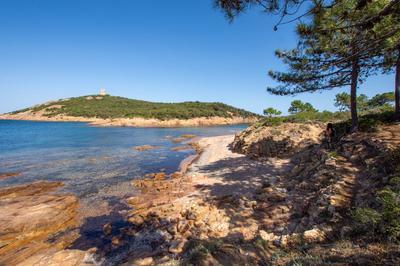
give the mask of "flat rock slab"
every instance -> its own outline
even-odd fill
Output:
[[[56,194],[53,192],[63,184],[59,182],[38,182],[30,184],[12,187],[0,190],[0,265],[14,265],[19,263],[31,256],[45,250],[54,249],[61,249],[68,245],[72,239],[68,237],[54,238],[59,234],[77,226],[77,217],[78,200],[75,196],[66,194]]]

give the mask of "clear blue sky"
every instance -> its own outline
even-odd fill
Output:
[[[282,65],[274,55],[275,48],[291,48],[296,42],[293,25],[285,26],[274,32],[272,27],[278,18],[266,15],[256,10],[240,17],[232,23],[228,23],[220,11],[213,8],[212,0],[190,1],[186,0],[156,1],[121,0],[0,0],[0,113],[11,111],[49,100],[97,93],[102,86],[112,95],[155,101],[171,102],[192,100],[207,101],[219,101],[260,113],[266,107],[272,106],[285,112],[292,100],[296,98],[310,102],[319,109],[334,110],[333,99],[338,90],[312,94],[304,94],[293,97],[272,96],[264,90],[274,82],[266,75],[269,69],[283,70]],[[393,76],[371,78],[360,86],[360,91],[368,95],[393,90]]]

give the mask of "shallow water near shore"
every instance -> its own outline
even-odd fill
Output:
[[[61,181],[65,184],[61,191],[75,194],[80,200],[80,204],[86,217],[104,217],[100,223],[118,219],[113,215],[116,209],[123,209],[123,200],[136,193],[130,181],[149,173],[163,171],[167,173],[172,173],[178,170],[180,162],[185,158],[195,153],[193,149],[176,151],[170,149],[184,144],[175,143],[170,140],[185,134],[192,134],[198,136],[212,136],[232,134],[244,129],[247,125],[239,125],[196,128],[139,128],[117,127],[93,127],[83,123],[12,121],[0,121],[0,173],[19,173],[19,175],[0,180],[0,188],[41,180],[56,181]],[[154,149],[143,151],[137,151],[133,147],[147,145],[158,146]]]

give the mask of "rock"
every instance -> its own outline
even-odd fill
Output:
[[[178,172],[174,172],[173,175],[172,173],[170,177],[173,179],[174,179],[178,178],[182,176],[182,173]]]
[[[152,265],[154,261],[152,257],[148,257],[144,258],[136,259],[132,261],[130,261],[128,265],[141,266],[145,266]]]
[[[349,226],[343,226],[340,231],[340,234],[341,238],[345,238],[351,233],[353,229]]]
[[[133,205],[138,204],[142,202],[141,198],[138,196],[132,196],[134,197],[130,197],[126,200],[128,204],[129,204]]]
[[[257,205],[257,201],[253,201],[255,200],[251,201],[247,201],[245,202],[245,206],[248,208],[253,208]]]
[[[143,145],[139,146],[136,146],[132,148],[138,151],[144,151],[156,149],[161,148],[157,146],[147,145]]]
[[[186,140],[185,138],[180,137],[178,138],[173,138],[172,141],[174,143],[178,143],[182,142]]]
[[[190,139],[194,138],[197,136],[193,134],[184,134],[180,136],[181,138]]]
[[[184,220],[182,220],[178,222],[177,227],[177,232],[181,233],[182,234],[189,230],[190,228],[190,226],[188,222]]]
[[[111,241],[112,245],[117,246],[119,246],[121,243],[121,236],[113,236]]]
[[[280,202],[285,200],[286,196],[284,192],[279,191],[275,188],[269,187],[265,187],[267,188],[264,188],[257,190],[258,195],[256,197],[258,200],[266,202],[268,201],[275,202]]]
[[[54,191],[63,185],[59,182],[44,182],[39,182],[2,189],[0,191],[0,246],[0,265],[15,265],[25,260],[31,256],[40,253],[51,248],[60,249],[67,246],[73,242],[77,235],[72,232],[48,241],[50,237],[68,229],[72,229],[78,226],[77,216],[78,204],[78,200],[75,196],[67,194],[55,194]]]
[[[193,147],[189,145],[181,145],[183,146],[179,146],[171,148],[172,151],[184,151],[193,149]]]
[[[135,215],[133,216],[128,219],[128,221],[136,226],[141,226],[144,222],[144,218],[141,216],[139,215]]]
[[[165,179],[166,175],[164,172],[158,172],[160,173],[156,173],[154,176],[154,179],[158,180],[162,180]]]
[[[266,231],[262,230],[260,230],[259,233],[260,237],[265,241],[271,242],[275,240],[276,238],[277,240],[277,236],[274,235],[274,233],[267,233]]]
[[[267,197],[270,201],[276,202],[280,202],[285,200],[286,196],[284,193],[278,191],[274,191],[270,193]]]
[[[104,225],[103,228],[103,233],[106,235],[110,235],[112,232],[112,227],[111,223],[108,223]]]
[[[86,252],[79,250],[63,250],[53,253],[50,252],[37,254],[28,258],[22,262],[17,265],[22,266],[32,266],[30,265],[40,266],[57,265],[61,266],[78,265],[82,266],[87,265],[96,265],[100,264],[94,259],[92,255],[91,255]]]
[[[172,235],[176,235],[177,231],[177,225],[175,224],[170,224],[167,228],[167,232],[168,232]]]
[[[273,185],[268,181],[263,181],[262,185],[262,189],[263,188],[271,187]]]
[[[186,219],[191,220],[196,220],[197,218],[197,216],[195,212],[191,211],[187,211],[186,215]]]
[[[169,252],[174,254],[178,254],[182,252],[186,241],[182,239],[180,239],[172,241],[170,246],[168,250]]]
[[[7,178],[14,177],[20,175],[20,172],[8,172],[6,173],[0,173],[0,180],[5,179],[9,179]]]
[[[324,241],[326,237],[325,233],[322,230],[318,229],[311,229],[313,230],[308,230],[303,233],[303,238],[306,243],[311,243]]]

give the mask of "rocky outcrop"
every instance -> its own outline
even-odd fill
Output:
[[[275,157],[287,157],[292,155],[296,152],[312,144],[320,143],[323,135],[324,125],[317,123],[308,124],[292,123],[285,123],[278,126],[266,126],[254,125],[235,136],[235,139],[231,146],[234,151],[250,156],[252,158]]]
[[[70,231],[78,225],[76,216],[78,205],[78,201],[75,196],[66,194],[55,194],[54,191],[63,185],[59,182],[38,182],[30,184],[7,188],[0,190],[0,265],[14,265],[22,262],[32,256],[45,252],[61,250],[72,242],[76,235]]]

